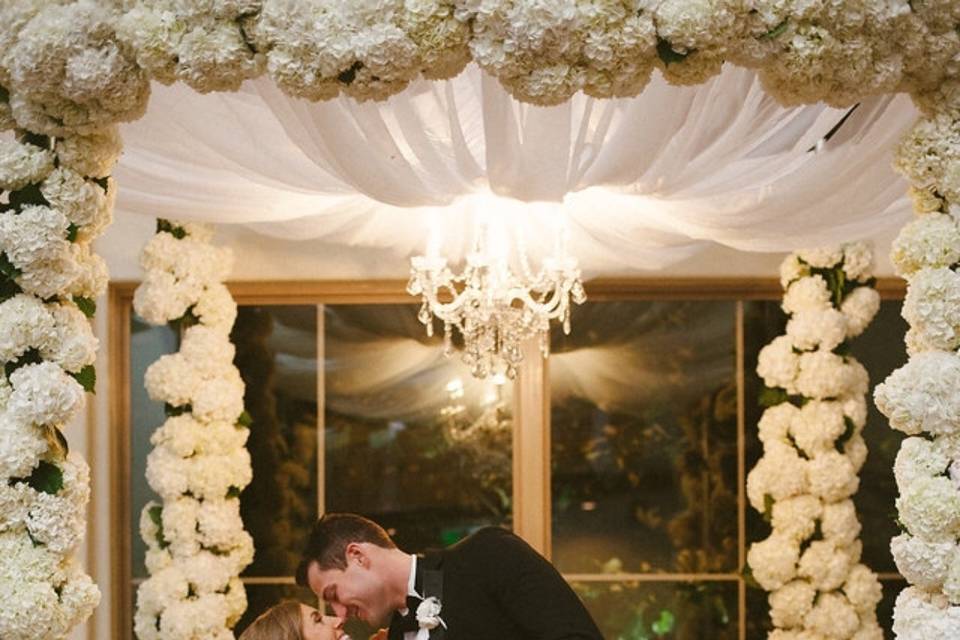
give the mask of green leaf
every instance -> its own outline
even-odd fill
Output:
[[[13,280],[22,275],[22,271],[11,262],[10,261],[5,252],[0,252],[0,272],[6,279]]]
[[[94,178],[93,181],[105,191],[108,191],[109,183],[109,177],[103,177],[101,178]]]
[[[75,224],[71,222],[67,229],[67,240],[72,243],[76,241],[78,235],[79,227]]]
[[[764,503],[763,520],[768,524],[772,522],[772,509],[775,502],[773,498],[770,494],[764,494]]]
[[[844,416],[845,431],[838,438],[835,443],[835,447],[838,452],[843,452],[846,444],[852,437],[856,429],[856,425],[850,417]]]
[[[157,540],[158,546],[163,550],[171,544],[165,539],[162,520],[162,511],[163,507],[160,505],[156,505],[149,508],[148,513],[151,520],[158,528],[157,535]]]
[[[660,59],[665,65],[675,64],[683,61],[689,56],[692,51],[685,53],[679,53],[674,50],[668,41],[658,36],[657,41],[657,52]]]
[[[80,372],[70,374],[84,389],[87,393],[95,393],[96,379],[96,371],[94,365],[87,365],[80,370]]]
[[[56,465],[46,461],[40,461],[38,465],[27,478],[11,478],[8,484],[12,486],[18,483],[25,483],[36,491],[51,495],[55,495],[63,488],[63,471]]]
[[[748,565],[745,564],[741,572],[744,579],[745,584],[748,588],[757,589],[762,589],[761,585],[757,581],[752,572],[752,568]]]
[[[91,319],[95,315],[97,306],[95,300],[86,297],[74,296],[73,301],[84,315]]]
[[[243,427],[250,427],[253,423],[253,419],[251,415],[245,410],[240,414],[237,420],[237,424]]]
[[[347,70],[343,71],[337,76],[339,81],[345,84],[350,85],[355,80],[356,74],[359,71],[364,67],[363,63],[359,61],[355,61]]]
[[[192,408],[190,404],[183,405],[179,406],[175,406],[169,403],[165,403],[164,408],[165,415],[168,417],[173,417],[188,413],[192,411]]]
[[[192,305],[181,317],[170,321],[168,325],[172,327],[175,331],[181,332],[200,323],[199,317],[194,314],[194,308]]]
[[[759,405],[763,407],[771,407],[780,404],[789,400],[789,396],[785,390],[779,387],[773,388],[764,386],[759,395],[758,400]]]
[[[51,453],[53,453],[61,460],[65,459],[69,452],[69,445],[63,433],[57,427],[47,425],[45,436],[50,445]]]
[[[234,498],[239,498],[241,494],[241,489],[235,486],[231,486],[228,490],[226,496],[227,499]]]
[[[659,618],[651,625],[652,631],[659,637],[667,635],[672,631],[675,625],[675,617],[669,610],[661,610]]]
[[[51,138],[45,135],[29,132],[25,132],[20,138],[21,142],[34,145],[46,149],[50,149],[51,145]]]
[[[38,349],[32,348],[28,350],[15,360],[6,362],[4,365],[4,373],[8,380],[12,373],[21,367],[30,364],[40,364],[43,360]]]
[[[758,38],[760,40],[771,40],[776,38],[785,32],[787,28],[789,20],[785,19],[772,29]]]
[[[185,229],[182,227],[174,224],[168,220],[164,219],[157,219],[157,224],[156,229],[157,233],[164,232],[170,233],[172,235],[177,239],[181,239],[185,238],[187,234]]]
[[[9,202],[14,208],[19,209],[25,206],[34,205],[48,206],[50,204],[43,195],[38,184],[32,184],[10,193]]]
[[[0,102],[9,102],[9,91],[4,87],[0,85]]]

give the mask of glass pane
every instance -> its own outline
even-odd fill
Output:
[[[872,400],[868,398],[868,421],[863,433],[870,454],[861,472],[860,490],[854,499],[864,531],[869,531],[870,535],[861,537],[864,545],[863,561],[876,572],[897,572],[888,547],[890,539],[899,533],[893,515],[897,493],[892,469],[902,434],[891,429],[886,419],[876,409]],[[755,429],[763,410],[756,401],[763,383],[756,374],[757,355],[763,346],[784,332],[786,320],[778,301],[745,302],[745,366],[746,470],[751,470],[763,452]],[[882,302],[880,311],[868,329],[851,343],[851,355],[857,358],[870,373],[871,387],[881,382],[894,370],[907,360],[903,339],[907,326],[900,314],[901,300]],[[747,542],[764,539],[769,533],[769,527],[758,513],[747,507]]]
[[[597,624],[606,640],[640,640],[645,639],[680,640],[692,639],[735,640],[738,636],[737,581],[723,582],[672,583],[668,582],[573,582],[572,586],[584,602]]]
[[[706,301],[593,302],[574,309],[572,335],[554,334],[549,368],[552,436],[552,491],[553,561],[565,573],[670,572],[727,572],[737,570],[736,473],[737,469],[735,331],[735,303]]]
[[[146,577],[147,573],[144,564],[146,546],[139,534],[140,512],[147,503],[156,497],[145,478],[146,458],[152,448],[150,437],[165,421],[163,405],[150,399],[144,386],[144,376],[146,369],[162,355],[175,352],[178,348],[178,337],[176,332],[168,326],[150,326],[131,314],[130,341],[130,441],[131,495],[132,577]]]
[[[256,555],[243,575],[289,577],[295,572],[302,547],[317,513],[318,470],[317,463],[317,419],[318,403],[317,340],[318,308],[314,305],[297,306],[241,306],[231,337],[237,348],[235,362],[245,383],[245,407],[253,421],[247,446],[251,454],[254,479],[241,495],[241,513],[247,530],[254,538]]]
[[[326,511],[352,511],[371,517],[391,532],[400,547],[410,552],[451,544],[482,525],[510,525],[512,510],[512,384],[501,378],[474,379],[458,358],[443,357],[441,335],[429,339],[417,318],[416,305],[329,305],[324,310],[325,466]]]
[[[266,610],[283,600],[297,600],[312,606],[317,607],[317,598],[307,589],[291,584],[245,584],[248,602],[248,608],[234,629],[234,635],[238,637],[246,629],[248,625]]]

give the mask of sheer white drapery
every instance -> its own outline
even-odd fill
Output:
[[[907,96],[872,98],[861,103],[835,135],[816,152],[808,151],[841,120],[845,112],[820,105],[784,109],[764,94],[753,72],[735,67],[697,87],[671,87],[657,76],[639,98],[605,101],[579,96],[562,105],[546,108],[520,104],[472,65],[461,76],[446,82],[420,82],[384,103],[361,103],[345,98],[314,104],[286,97],[266,79],[248,83],[238,93],[199,95],[183,86],[157,87],[146,117],[124,128],[125,154],[115,174],[121,184],[118,209],[154,216],[245,224],[264,234],[291,239],[317,239],[354,246],[389,247],[404,255],[424,251],[431,220],[443,219],[445,253],[455,259],[463,254],[477,216],[507,216],[521,231],[535,257],[549,250],[553,235],[542,232],[561,221],[570,228],[570,249],[589,275],[629,268],[660,268],[691,255],[711,241],[747,251],[779,251],[876,236],[901,225],[910,216],[905,184],[890,168],[891,149],[916,114]]]

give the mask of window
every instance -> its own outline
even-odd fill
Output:
[[[257,557],[244,575],[250,605],[237,630],[281,597],[312,597],[291,583],[303,538],[317,514],[327,511],[358,511],[382,523],[406,551],[449,545],[482,525],[510,526],[550,557],[587,604],[607,638],[760,638],[768,624],[765,593],[748,587],[742,571],[747,545],[766,536],[768,526],[745,504],[744,477],[759,456],[756,358],[760,348],[784,329],[776,283],[752,280],[739,283],[624,282],[587,288],[592,300],[574,310],[573,335],[553,334],[551,358],[545,363],[528,356],[517,380],[475,380],[457,358],[443,358],[440,337],[428,338],[399,283],[371,292],[370,287],[319,283],[279,292],[267,285],[235,285],[240,311],[234,332],[239,370],[247,383],[246,406],[254,421],[249,443],[255,479],[241,497],[245,525],[256,541]],[[118,415],[128,412],[130,429],[117,430],[117,446],[130,470],[115,489],[120,502],[118,575],[130,587],[117,590],[117,637],[129,637],[135,586],[145,576],[138,530],[139,511],[151,494],[142,476],[151,433],[163,420],[162,409],[142,389],[143,372],[160,354],[176,350],[177,335],[167,327],[147,327],[131,316],[131,284],[115,292],[115,310],[126,333],[120,342],[129,382]],[[873,409],[865,434],[871,452],[856,501],[864,527],[864,562],[880,573],[886,588],[879,620],[889,629],[893,598],[902,585],[886,545],[897,530],[890,515],[896,493],[891,467],[900,439]],[[886,283],[888,298],[870,329],[853,343],[853,353],[868,369],[875,384],[905,360],[896,284]]]

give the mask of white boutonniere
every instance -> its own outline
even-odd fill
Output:
[[[431,630],[441,625],[446,630],[446,625],[440,616],[442,605],[438,598],[431,596],[423,600],[416,609],[416,619],[420,628],[423,629]]]

